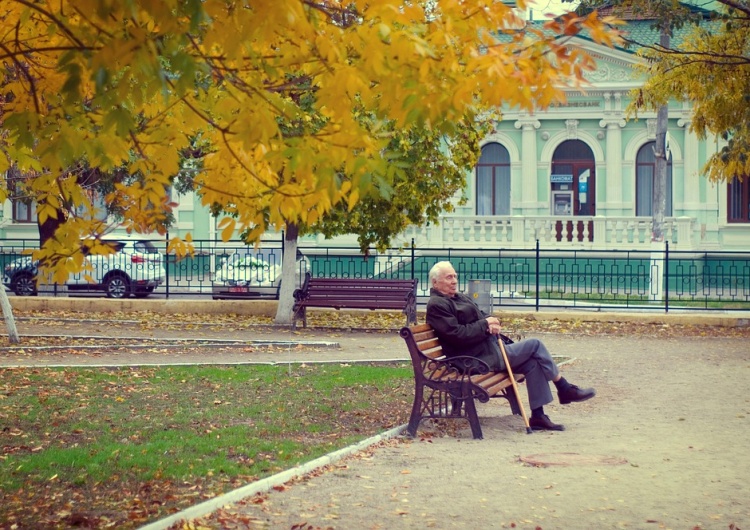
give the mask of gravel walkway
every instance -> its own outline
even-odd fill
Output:
[[[467,425],[459,421],[437,427],[423,422],[416,440],[400,437],[380,441],[295,478],[285,476],[286,485],[245,499],[215,499],[213,516],[199,523],[209,528],[224,528],[221,513],[249,522],[247,528],[317,528],[348,529],[476,528],[582,529],[617,528],[729,529],[750,528],[747,478],[750,474],[750,400],[747,383],[750,373],[750,352],[746,338],[633,337],[538,334],[554,353],[576,358],[562,370],[571,382],[597,387],[598,397],[582,404],[547,406],[551,419],[566,424],[566,432],[526,434],[521,419],[510,415],[507,406],[496,403],[479,406],[485,440],[473,440]],[[267,328],[201,330],[163,330],[141,333],[137,340],[162,344],[159,348],[101,351],[95,354],[60,350],[41,355],[0,352],[0,365],[133,364],[188,362],[346,362],[375,359],[408,359],[405,347],[396,332],[309,330],[296,332]],[[81,322],[64,327],[34,325],[35,333],[135,339],[129,327],[104,322]],[[186,345],[185,337],[210,343]],[[171,341],[182,346],[173,348],[162,345]],[[31,329],[19,322],[22,333]]]

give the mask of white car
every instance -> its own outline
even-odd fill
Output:
[[[270,251],[263,255],[264,258],[273,260],[272,264],[263,259],[259,255],[234,253],[222,259],[219,268],[214,275],[212,290],[213,299],[242,298],[278,298],[282,272],[281,259],[275,259],[277,255]],[[307,267],[307,260],[299,251],[295,268],[296,284],[295,288],[301,287]]]
[[[153,292],[156,287],[165,281],[166,273],[163,264],[163,257],[151,241],[138,238],[105,236],[100,239],[114,248],[116,252],[108,255],[88,254],[85,258],[92,268],[70,275],[66,284],[68,291],[104,291],[108,298],[123,298],[132,295],[138,298],[144,298]],[[32,261],[30,257],[15,259],[5,267],[3,282],[5,286],[19,296],[31,296],[39,293],[36,279],[37,271],[37,263]]]

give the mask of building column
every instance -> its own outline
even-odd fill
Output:
[[[539,120],[532,116],[521,116],[515,123],[515,129],[522,129],[521,156],[521,209],[524,214],[535,213],[538,207],[538,193],[537,152],[536,131],[540,128],[541,124]]]
[[[695,133],[690,130],[691,119],[687,117],[683,117],[677,121],[677,125],[684,128],[684,147],[683,151],[684,165],[684,210],[696,211],[700,206],[700,182],[699,178],[700,174],[699,155],[699,141]]]
[[[597,178],[597,189],[604,189],[604,208],[600,209],[598,204],[596,210],[606,215],[623,215],[622,164],[623,157],[622,148],[622,130],[626,124],[622,109],[621,94],[618,92],[613,94],[605,93],[605,108],[604,117],[600,120],[599,125],[606,130],[606,169],[605,184],[603,188],[598,184],[602,181]]]

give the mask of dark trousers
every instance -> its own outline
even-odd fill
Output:
[[[534,409],[551,402],[553,398],[549,384],[559,374],[559,370],[546,347],[540,340],[532,338],[505,345],[506,352],[513,372],[525,375],[530,408]]]

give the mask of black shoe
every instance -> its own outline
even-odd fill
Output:
[[[565,429],[564,425],[558,424],[553,423],[548,416],[546,414],[539,416],[532,416],[529,421],[530,427],[534,430],[545,430],[564,431]]]
[[[590,399],[596,395],[595,389],[591,388],[582,389],[575,385],[570,384],[565,390],[558,391],[559,402],[562,404],[568,404],[572,402],[581,402]]]

